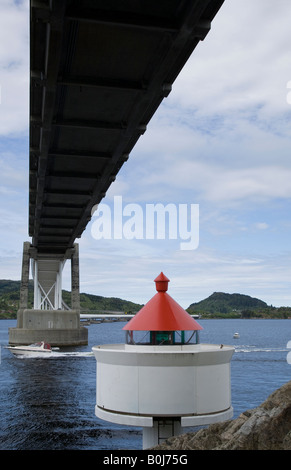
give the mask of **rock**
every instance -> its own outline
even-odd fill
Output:
[[[262,450],[291,450],[291,381],[290,381],[270,395],[267,400],[258,407],[244,412],[234,420],[229,420],[224,422],[213,424],[196,432],[193,432],[170,438],[154,448],[156,450]]]

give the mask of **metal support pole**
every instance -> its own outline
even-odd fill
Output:
[[[79,281],[79,246],[78,244],[74,244],[73,255],[72,253],[71,262],[71,306],[73,310],[80,310],[80,302]]]
[[[28,308],[28,296],[29,276],[30,254],[29,252],[30,248],[30,243],[28,242],[24,242],[23,247],[22,269],[21,283],[20,292],[20,302],[19,306],[20,310],[23,310]]]
[[[34,285],[34,309],[39,309],[40,299],[40,294],[38,282],[38,265],[37,260],[33,259],[32,260],[32,266]]]
[[[55,302],[54,300],[55,309],[62,309],[62,273],[64,265],[64,262],[60,261],[59,264],[59,269],[56,275],[55,292]]]

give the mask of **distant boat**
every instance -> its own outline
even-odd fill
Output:
[[[240,335],[237,331],[235,334],[234,332],[233,338],[240,338]]]

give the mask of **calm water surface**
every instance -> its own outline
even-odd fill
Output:
[[[142,434],[140,428],[126,427],[99,420],[94,414],[96,387],[96,361],[91,352],[92,345],[124,342],[123,322],[96,324],[89,326],[89,345],[73,349],[65,348],[55,352],[50,358],[28,358],[24,359],[16,358],[4,347],[8,342],[8,327],[15,326],[15,321],[1,320],[0,326],[1,363],[0,368],[1,374],[0,389],[1,393],[0,408],[0,450],[89,450],[142,449]],[[245,410],[258,406],[275,390],[285,383],[291,380],[291,365],[287,363],[287,344],[291,339],[291,320],[198,320],[204,329],[200,335],[201,342],[231,344],[236,346],[231,365],[232,401],[235,417]],[[233,339],[233,334],[237,331],[241,334],[239,339]]]

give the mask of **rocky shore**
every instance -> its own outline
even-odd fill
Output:
[[[235,419],[211,425],[196,432],[184,434],[179,436],[170,438],[154,448],[156,450],[267,450],[291,450],[291,381],[290,381],[274,392],[268,397],[266,401],[256,408],[245,411]]]

